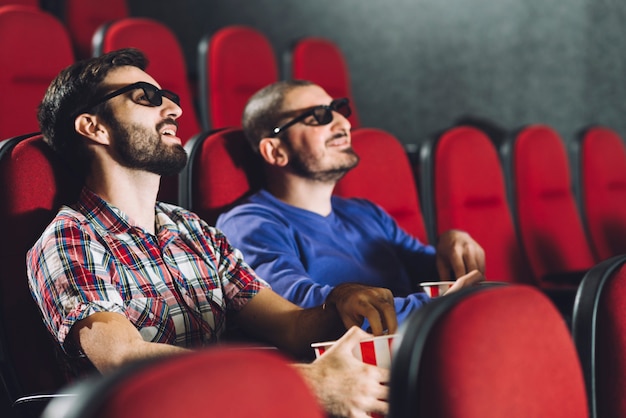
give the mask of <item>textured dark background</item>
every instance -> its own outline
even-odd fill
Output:
[[[510,129],[529,123],[547,123],[557,129],[568,142],[579,128],[593,122],[611,126],[624,136],[626,132],[626,88],[623,81],[626,71],[626,3],[622,0],[240,0],[176,0],[129,0],[132,14],[157,18],[174,30],[183,46],[191,76],[196,73],[196,47],[201,37],[231,23],[251,25],[267,35],[274,47],[278,60],[294,39],[307,35],[323,36],[334,40],[344,52],[351,72],[353,92],[363,125],[382,128],[390,131],[406,144],[418,143],[464,114],[473,114],[492,119]]]

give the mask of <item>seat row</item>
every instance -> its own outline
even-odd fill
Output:
[[[93,36],[93,54],[98,55],[118,49],[132,47],[142,49],[149,61],[148,72],[164,87],[177,93],[184,111],[180,119],[178,134],[184,143],[193,136],[210,128],[239,126],[245,103],[254,92],[279,79],[275,55],[269,40],[260,32],[247,26],[228,26],[204,37],[199,44],[199,89],[196,94],[192,91],[182,49],[174,33],[165,25],[153,19],[133,17],[124,17],[102,24]],[[37,131],[36,109],[49,84],[59,71],[74,62],[72,46],[66,26],[53,15],[32,6],[8,5],[0,7],[0,45],[4,51],[0,60],[3,70],[0,74],[0,89],[11,99],[0,102],[0,138],[5,139],[28,132]],[[314,37],[302,39],[294,44],[291,77],[310,79],[325,87],[337,97],[351,97],[347,66],[339,48],[329,40]],[[162,201],[177,202],[176,179],[165,178],[158,196]],[[354,103],[351,123],[358,124]]]
[[[40,134],[29,134],[0,142],[0,226],[8,239],[0,240],[0,298],[0,338],[2,342],[0,368],[10,399],[38,392],[53,392],[66,383],[66,376],[56,363],[55,352],[58,348],[46,331],[28,290],[24,256],[53,217],[61,204],[75,202],[81,185],[44,143]],[[433,197],[435,212],[438,200],[446,203],[444,214],[453,221],[449,226],[472,231],[487,251],[487,279],[519,285],[530,282],[532,288],[545,290],[562,282],[544,282],[517,276],[520,265],[512,264],[513,257],[527,252],[518,252],[511,213],[497,208],[508,208],[504,180],[496,148],[486,135],[476,128],[462,126],[451,128],[425,147],[435,159],[430,164],[435,182],[440,181],[448,186],[431,186],[432,194],[451,193],[449,197]],[[263,185],[259,166],[239,128],[225,128],[195,136],[185,146],[190,156],[189,162],[179,177],[179,202],[212,223],[220,213]],[[407,154],[399,141],[387,132],[370,128],[360,128],[353,131],[353,145],[362,162],[340,181],[336,189],[337,195],[368,198],[380,204],[408,230],[428,242],[432,242],[422,209],[426,199],[423,186],[420,194]],[[549,186],[546,190],[535,191],[528,195],[557,202],[556,217],[549,222],[557,222],[565,211],[562,198],[572,203],[572,194],[556,186],[562,182],[569,184],[568,175],[558,174],[560,181],[550,180],[554,174],[536,164],[541,158],[528,151],[526,142],[538,137],[522,129],[510,147],[517,155],[515,167],[527,166],[541,174],[536,183]],[[584,166],[592,173],[590,179],[606,179],[592,187],[595,192],[605,188],[605,201],[615,205],[624,205],[622,177],[604,177],[606,162],[618,154],[624,155],[623,143],[608,140],[608,144],[620,144],[605,157],[581,158],[602,161],[602,170],[593,171],[591,163]],[[557,171],[562,167],[562,144],[552,135],[538,141],[542,146],[538,152],[549,153],[551,148],[560,152],[546,158]],[[583,152],[607,152],[598,142],[593,146],[581,146]],[[550,208],[539,201],[539,220],[550,216]],[[533,174],[520,172],[516,169],[510,171],[526,181],[533,180]],[[610,231],[623,226],[623,217],[612,220]],[[555,132],[544,126],[530,126],[546,134]],[[555,244],[544,234],[543,250]],[[575,293],[578,282],[565,282]],[[617,137],[605,128],[599,128],[611,138]],[[539,233],[552,226],[541,223]],[[437,215],[437,225],[444,221],[443,215]],[[490,271],[501,271],[501,276],[491,275]],[[623,174],[624,164],[616,164]],[[462,193],[464,197],[454,197],[454,192]],[[550,254],[564,250],[556,247]],[[559,256],[546,261],[560,261]],[[447,164],[448,171],[438,166]],[[596,264],[592,259],[588,268]],[[458,169],[464,163],[466,170]],[[425,171],[420,183],[427,177]],[[533,189],[530,185],[519,186]]]
[[[8,138],[30,130],[37,130],[35,110],[49,83],[60,70],[75,61],[70,33],[89,32],[94,20],[104,22],[92,35],[90,49],[95,56],[120,48],[133,47],[141,49],[149,60],[148,71],[162,86],[179,94],[184,112],[179,132],[184,141],[203,130],[232,126],[239,126],[244,105],[253,93],[265,86],[279,80],[279,71],[275,51],[266,36],[254,28],[239,25],[227,26],[201,39],[198,46],[198,92],[192,89],[181,46],[175,34],[164,24],[153,19],[125,16],[127,9],[115,6],[116,13],[91,19],[84,18],[89,10],[82,10],[78,5],[90,10],[97,2],[79,0],[74,7],[64,23],[51,14],[35,7],[19,5],[0,6],[0,45],[3,50],[3,72],[0,78],[0,89],[14,100],[3,102],[0,123],[0,138]],[[326,88],[333,97],[351,97],[349,74],[345,60],[338,46],[329,40],[310,36],[297,41],[287,55],[289,77],[308,79]],[[351,121],[354,126],[358,126],[358,116],[353,102]],[[74,22],[87,27],[79,29],[73,28]]]
[[[541,292],[531,286],[497,284],[478,286],[438,298],[412,315],[399,330],[392,345],[389,407],[389,418],[525,418],[530,416],[558,418],[594,418],[623,417],[626,409],[622,394],[626,371],[623,355],[626,326],[621,307],[626,300],[626,256],[619,256],[597,265],[585,276],[578,292],[573,338],[555,308]],[[67,397],[56,396],[44,412],[42,418],[148,417],[160,414],[177,415],[184,404],[184,416],[192,418],[206,416],[208,407],[212,414],[239,417],[254,415],[280,417],[323,417],[323,413],[302,380],[275,351],[214,348],[170,359],[129,365],[104,377],[94,377],[74,383],[62,391]],[[233,402],[232,385],[241,385],[242,381],[257,388],[248,402]],[[213,387],[212,393],[223,401],[208,406],[196,400],[206,392],[207,378],[223,383]],[[176,385],[167,387],[157,382],[176,381]],[[159,402],[153,401],[160,393]]]
[[[448,229],[466,229],[484,248],[487,255],[487,275],[490,280],[534,284],[544,288],[571,288],[577,285],[583,273],[597,262],[626,252],[626,161],[626,150],[622,139],[609,128],[597,126],[586,129],[577,142],[577,186],[573,189],[568,154],[560,135],[547,125],[528,125],[497,146],[482,130],[469,126],[454,126],[421,145],[420,162],[413,168],[404,149],[396,138],[380,129],[360,128],[352,131],[352,144],[362,161],[337,184],[335,193],[342,196],[367,198],[379,204],[398,221],[403,228],[425,242],[435,243],[439,234]],[[186,144],[191,159],[179,181],[179,204],[200,214],[212,224],[219,214],[242,197],[262,187],[262,173],[239,128],[231,128],[197,136]]]

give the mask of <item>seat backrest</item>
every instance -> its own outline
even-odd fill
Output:
[[[283,418],[299,417],[306,418],[321,418],[325,416],[315,397],[300,374],[277,351],[222,347],[208,349],[168,358],[130,365],[108,375],[77,384],[66,390],[76,396],[54,400],[44,412],[43,418],[61,417],[68,418],[143,418],[162,416],[196,418],[212,416],[219,417],[244,418],[259,416]]]
[[[535,278],[567,272],[584,271],[594,265],[595,261],[590,245],[586,237],[573,192],[568,156],[560,135],[549,126],[538,124],[524,127],[506,141],[501,149],[514,217],[522,245]]]
[[[393,345],[390,387],[390,418],[419,417],[440,418],[492,418],[500,417],[517,418],[538,417],[565,418],[588,418],[584,380],[580,363],[567,326],[550,300],[535,286],[512,284],[508,285],[483,285],[469,288],[435,299],[417,311],[403,324]]]
[[[400,141],[391,134],[383,130],[371,128],[353,129],[351,136],[353,149],[360,158],[359,164],[342,178],[335,187],[334,193],[339,196],[365,198],[379,205],[389,213],[404,230],[420,239],[423,243],[429,243],[421,211],[417,187],[408,156]]]
[[[74,58],[70,39],[62,23],[52,15],[32,6],[9,5],[0,7],[0,88],[3,98],[0,102],[0,139],[7,139],[39,128],[36,116],[38,107],[49,84],[62,69],[73,63]]]
[[[534,281],[519,243],[507,199],[504,176],[497,150],[486,134],[475,128],[467,126],[449,128],[432,141],[424,142],[420,151],[421,189],[423,193],[431,193],[423,200],[432,206],[426,211],[429,215],[428,223],[434,230],[433,237],[451,229],[459,229],[467,232],[485,249],[486,261],[486,276],[488,280],[523,283],[533,283]]]
[[[619,254],[626,254],[626,195],[626,147],[623,140],[616,131],[604,126],[593,126],[584,130],[577,138],[575,153],[577,164],[575,187],[580,210],[582,214],[587,233],[599,260],[603,260]]]
[[[201,131],[191,92],[186,65],[181,46],[173,32],[164,24],[148,18],[135,18],[129,17],[104,25],[99,29],[94,38],[94,46],[96,55],[123,48],[132,47],[139,49],[145,54],[149,61],[146,71],[165,89],[171,90],[180,96],[180,104],[183,111],[182,116],[178,119],[179,127],[177,134],[184,143]],[[178,176],[163,177],[159,194],[159,200],[176,203],[178,194],[177,190]]]
[[[31,6],[37,8],[41,8],[40,1],[41,0],[0,0],[0,8],[1,6],[10,5],[16,5]]]
[[[306,37],[296,41],[290,50],[286,51],[283,57],[285,72],[291,79],[298,79],[309,80],[319,85],[333,98],[346,97],[350,99],[352,113],[349,119],[353,128],[359,128],[360,122],[357,107],[352,94],[350,71],[343,53],[337,44],[329,39],[318,37]]]
[[[80,190],[76,178],[43,141],[40,134],[32,134],[6,140],[0,143],[0,228],[3,232],[3,238],[0,242],[0,323],[3,329],[2,350],[6,357],[2,361],[2,377],[7,384],[12,400],[37,392],[54,391],[66,383],[66,377],[58,363],[55,354],[57,346],[45,327],[38,309],[29,291],[26,272],[26,254],[53,218],[61,204],[75,202]]]
[[[212,34],[204,35],[198,47],[198,67],[199,103],[201,119],[204,129],[214,129],[226,127],[239,127],[245,105],[250,97],[260,89],[279,80],[275,53],[269,39],[257,29],[241,25],[225,26]]]
[[[592,418],[616,418],[626,416],[626,399],[623,394],[623,389],[626,385],[626,360],[623,355],[626,350],[626,319],[623,314],[626,309],[626,255],[620,255],[605,260],[590,269],[583,279],[579,287],[573,312],[572,333],[581,361],[587,386],[589,404]]]
[[[130,16],[127,0],[107,0],[105,8],[100,0],[64,0],[64,8],[65,24],[72,40],[77,58],[81,59],[90,57],[93,53],[92,45],[93,37],[99,27],[105,23],[128,17]]]
[[[198,135],[190,140],[185,146],[189,156],[188,164],[181,173],[179,187],[179,204],[195,212],[211,225],[215,225],[218,216],[223,212],[229,209],[241,199],[253,193],[261,188],[263,184],[263,172],[260,160],[254,153],[248,144],[242,129],[238,128],[225,128]]]

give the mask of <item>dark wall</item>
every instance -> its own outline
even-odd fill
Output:
[[[569,140],[580,127],[592,122],[607,124],[626,137],[626,87],[623,80],[626,70],[626,3],[621,0],[285,0],[180,0],[176,2],[157,0],[129,0],[132,14],[156,18],[168,24],[177,34],[185,50],[190,73],[195,73],[197,43],[203,35],[228,24],[247,24],[259,29],[268,36],[279,56],[293,40],[305,35],[323,36],[334,40],[344,51],[351,71],[354,97],[364,125],[388,129],[406,143],[417,143],[434,132],[447,126],[462,114],[473,114],[492,119],[508,128],[514,128],[527,123],[548,123]]]

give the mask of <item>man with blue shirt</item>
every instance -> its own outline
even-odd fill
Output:
[[[264,161],[267,188],[253,195],[218,219],[217,225],[244,254],[251,266],[264,277],[268,278],[275,291],[302,307],[317,306],[331,291],[348,293],[354,283],[388,288],[392,291],[399,323],[415,309],[427,302],[428,298],[418,287],[418,282],[436,280],[458,280],[451,291],[482,280],[485,266],[483,249],[466,233],[456,230],[448,231],[440,236],[436,247],[425,245],[401,229],[392,218],[372,202],[360,199],[344,199],[333,195],[334,186],[342,176],[358,164],[359,159],[351,147],[349,115],[350,109],[347,99],[333,99],[320,87],[307,81],[291,80],[273,84],[256,93],[249,101],[244,112],[242,125],[250,144]]]

